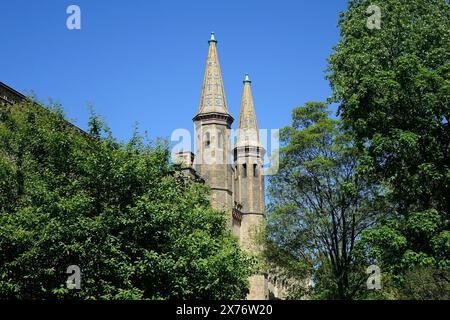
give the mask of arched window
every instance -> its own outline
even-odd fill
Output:
[[[257,164],[253,164],[253,175],[254,177],[258,177],[258,166]]]
[[[205,134],[205,147],[208,148],[209,148],[209,147],[211,143],[211,139],[210,134],[211,133],[207,132]]]
[[[242,166],[242,177],[245,178],[247,177],[247,165],[244,163]]]

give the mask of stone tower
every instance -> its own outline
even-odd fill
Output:
[[[211,205],[226,214],[231,231],[237,237],[242,248],[251,254],[258,255],[263,250],[258,240],[259,233],[264,225],[264,189],[263,164],[264,150],[260,142],[249,78],[245,75],[243,92],[235,148],[231,147],[231,125],[234,120],[228,110],[217,50],[217,42],[212,32],[210,39],[205,73],[202,88],[199,109],[193,119],[195,126],[196,156],[189,152],[181,152],[177,156],[180,162],[194,174],[198,174],[209,186],[211,190]],[[267,275],[260,272],[250,278],[250,291],[246,299],[268,299]]]
[[[231,156],[230,145],[230,127],[234,120],[228,111],[218,56],[217,49],[217,42],[214,37],[213,32],[209,41],[209,47],[198,113],[194,116],[196,148],[195,167],[196,171],[203,177],[211,189],[211,203],[214,208],[224,211],[231,211],[233,202],[233,192],[232,187],[233,175],[233,171],[230,160]],[[231,225],[231,219],[229,221]]]
[[[236,202],[240,204],[241,208],[241,212],[240,241],[242,248],[250,253],[257,255],[262,252],[261,235],[264,225],[264,213],[265,209],[264,200],[264,190],[263,161],[265,151],[260,142],[259,133],[251,89],[251,82],[247,73],[243,81],[244,85],[239,116],[238,127],[236,137],[236,145],[234,149],[235,179],[235,192],[234,197]],[[247,299],[267,299],[267,274],[262,272],[250,278],[250,292]]]

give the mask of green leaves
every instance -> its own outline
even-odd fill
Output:
[[[391,204],[392,217],[365,234],[364,238],[375,259],[393,274],[393,286],[402,286],[406,270],[422,266],[435,267],[448,265],[448,255],[443,252],[444,247],[434,246],[449,229],[450,201],[450,182],[448,174],[450,166],[450,129],[449,125],[450,105],[450,58],[450,3],[442,0],[384,0],[376,2],[382,13],[381,30],[369,30],[363,23],[366,19],[365,10],[372,2],[364,0],[350,1],[349,10],[340,18],[341,38],[329,60],[328,77],[334,92],[333,101],[339,104],[339,110],[345,127],[354,138],[364,153],[361,170],[368,174],[371,180],[381,182],[385,187],[385,197]]]
[[[312,102],[293,110],[292,127],[281,129],[280,169],[278,175],[270,177],[269,195],[271,200],[268,212],[268,226],[269,238],[272,242],[268,256],[286,269],[289,275],[301,269],[306,279],[299,280],[299,285],[294,287],[291,293],[294,297],[300,298],[307,294],[312,298],[352,299],[362,287],[365,271],[360,258],[353,252],[361,233],[371,224],[375,222],[380,211],[377,196],[378,190],[357,170],[359,163],[359,152],[348,134],[344,132],[339,121],[329,118],[329,111],[324,103]],[[311,280],[317,285],[309,292],[305,293],[305,283]],[[288,263],[279,260],[286,259]]]
[[[432,235],[436,233],[441,225],[441,218],[436,209],[431,209],[426,211],[420,212],[413,212],[408,218],[406,224],[406,229],[412,236],[421,238],[432,237]]]
[[[0,195],[0,298],[63,299],[180,299],[243,299],[247,292],[247,278],[251,273],[249,260],[226,227],[224,214],[213,210],[209,204],[207,187],[175,173],[169,158],[169,152],[165,143],[147,143],[136,132],[129,143],[117,143],[98,116],[92,115],[90,122],[90,137],[67,123],[60,112],[56,113],[38,106],[32,101],[0,109],[0,159],[0,189]],[[82,290],[67,290],[66,285],[67,275],[65,271],[69,265],[78,265],[81,270]]]

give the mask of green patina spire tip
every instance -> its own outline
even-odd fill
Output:
[[[216,41],[214,32],[211,32],[211,36],[209,42],[217,42],[217,39]]]

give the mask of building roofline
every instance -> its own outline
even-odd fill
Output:
[[[2,87],[6,90],[15,95],[22,100],[28,99],[26,98],[28,97],[13,88],[4,83],[0,81],[0,87]],[[88,133],[69,121],[67,120],[65,120],[69,127],[71,127],[78,131],[82,134],[86,136],[91,137]],[[38,103],[36,102],[37,105],[43,109],[48,110]]]
[[[18,96],[23,99],[24,99],[27,97],[13,88],[0,81],[0,86],[4,87],[6,90],[10,91]]]

